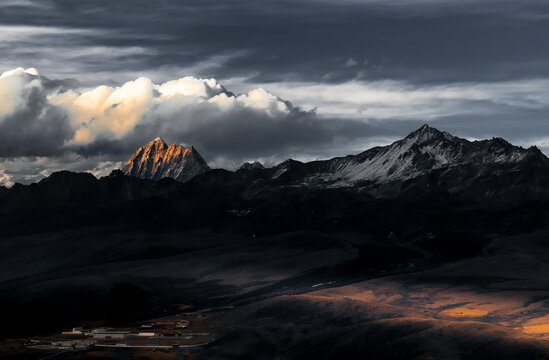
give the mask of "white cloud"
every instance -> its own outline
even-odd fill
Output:
[[[34,68],[29,68],[25,69],[21,67],[19,67],[14,69],[6,71],[0,75],[0,78],[3,78],[11,76],[23,74],[27,74],[31,75],[38,76],[38,71]]]
[[[2,117],[14,111],[23,100],[25,90],[35,86],[41,86],[39,82],[25,78],[25,75],[38,75],[38,72],[33,68],[24,69],[20,67],[4,72],[0,75],[0,122]]]
[[[214,79],[199,79],[189,76],[175,80],[171,80],[160,85],[156,85],[155,89],[159,91],[161,95],[167,97],[179,95],[187,96],[206,97],[212,96],[214,94],[216,95],[223,92],[221,85]]]
[[[79,94],[73,91],[48,96],[49,101],[55,105],[64,107],[71,116],[72,123],[76,131],[75,137],[70,142],[79,144],[92,142],[98,135],[110,135],[119,138],[131,131],[146,111],[150,108],[153,98],[153,85],[149,78],[140,78],[116,88],[101,86]]]
[[[5,186],[10,187],[15,183],[11,180],[11,176],[5,173],[5,170],[1,169],[0,170],[0,186]]]
[[[19,79],[15,77],[2,77],[0,80],[0,119],[5,115],[11,113],[15,108],[20,100],[21,93],[24,86],[24,83]]]
[[[286,104],[278,99],[277,97],[262,88],[258,88],[247,93],[239,95],[236,100],[240,102],[246,106],[266,110],[270,115],[274,115],[278,112],[283,113],[287,113],[289,110]]]
[[[94,141],[98,136],[119,139],[126,135],[139,124],[160,116],[168,119],[178,117],[181,112],[199,105],[206,105],[221,114],[235,108],[247,108],[262,112],[269,117],[283,116],[289,113],[289,109],[285,102],[261,88],[237,95],[228,92],[214,79],[201,79],[189,76],[155,85],[149,78],[143,77],[125,83],[118,87],[102,86],[80,91],[72,90],[60,92],[53,90],[46,97],[48,105],[65,110],[75,133],[74,137],[68,141],[66,145],[86,144]],[[35,68],[18,68],[4,72],[0,77],[0,117],[12,113],[28,94],[25,90],[35,86],[43,89],[42,80]]]

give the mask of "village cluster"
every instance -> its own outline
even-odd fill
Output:
[[[75,327],[69,331],[64,331],[58,336],[49,338],[31,339],[27,346],[34,349],[69,350],[87,350],[93,347],[141,348],[159,349],[166,348],[190,348],[205,345],[210,335],[209,333],[193,333],[186,330],[190,324],[189,320],[177,318],[171,318],[169,319],[161,319],[142,324],[134,328],[117,329],[109,328],[102,328],[86,329],[82,327]]]

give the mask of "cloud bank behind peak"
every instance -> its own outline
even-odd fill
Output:
[[[260,87],[241,93],[232,93],[214,78],[204,79],[187,76],[157,84],[147,77],[141,77],[117,86],[101,85],[82,89],[74,79],[48,79],[33,68],[18,68],[4,72],[0,77],[0,158],[4,166],[2,180],[5,184],[17,181],[26,182],[38,173],[56,170],[61,165],[69,169],[81,168],[71,162],[80,159],[96,159],[94,164],[87,160],[89,169],[96,169],[96,164],[122,161],[138,147],[158,136],[172,143],[196,145],[213,166],[236,166],[246,160],[262,159],[274,162],[286,157],[319,156],[318,150],[329,151],[328,144],[344,139],[371,135],[370,126],[360,121],[333,121],[319,118],[314,111],[306,111]],[[49,169],[47,159],[56,166]],[[21,170],[21,176],[14,176]],[[38,164],[29,168],[28,164]]]

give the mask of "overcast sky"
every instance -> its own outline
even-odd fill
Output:
[[[549,3],[545,0],[312,0],[291,1],[251,0],[138,1],[4,0],[0,2],[0,166],[0,184],[29,183],[60,169],[106,174],[129,157],[136,148],[160,135],[169,143],[194,144],[212,166],[234,168],[244,161],[259,160],[269,165],[290,157],[306,160],[356,153],[373,146],[390,143],[425,123],[470,139],[500,136],[520,146],[536,145],[549,154]]]

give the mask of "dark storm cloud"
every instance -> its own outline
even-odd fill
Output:
[[[220,158],[231,164],[239,163],[246,159],[271,158],[275,161],[281,161],[289,157],[315,154],[319,156],[335,156],[333,147],[376,136],[394,135],[394,132],[355,120],[327,119],[319,119],[314,112],[306,112],[298,108],[292,107],[289,115],[267,116],[264,111],[254,109],[242,108],[221,112],[213,104],[201,103],[178,112],[176,117],[164,117],[153,114],[149,121],[137,125],[135,129],[119,140],[100,138],[89,144],[71,148],[76,152],[85,156],[94,156],[104,154],[122,155],[126,157],[140,146],[152,140],[153,136],[160,136],[168,142],[196,146],[208,161],[215,161]]]
[[[41,81],[42,87],[47,91],[45,92],[54,90],[56,91],[63,92],[73,89],[76,89],[80,87],[80,82],[76,79],[54,79],[52,80],[45,77],[41,76]]]
[[[13,67],[14,62],[31,62],[37,59],[36,55],[46,54],[50,59],[60,52],[71,61],[66,65],[76,72],[110,74],[115,81],[125,81],[135,77],[136,72],[151,74],[157,82],[174,76],[173,72],[191,68],[196,70],[193,75],[213,77],[220,79],[242,76],[256,82],[291,80],[334,82],[357,78],[367,79],[396,78],[419,82],[472,81],[500,80],[549,75],[549,48],[544,44],[549,35],[549,3],[542,1],[382,1],[230,1],[213,0],[196,2],[178,1],[51,1],[24,2],[28,6],[4,6],[0,15],[0,23],[5,25],[44,26],[65,31],[47,33],[20,39],[2,62]],[[51,63],[36,65],[48,74],[65,73],[71,69],[59,69]],[[357,66],[344,66],[351,57],[357,62]]]

